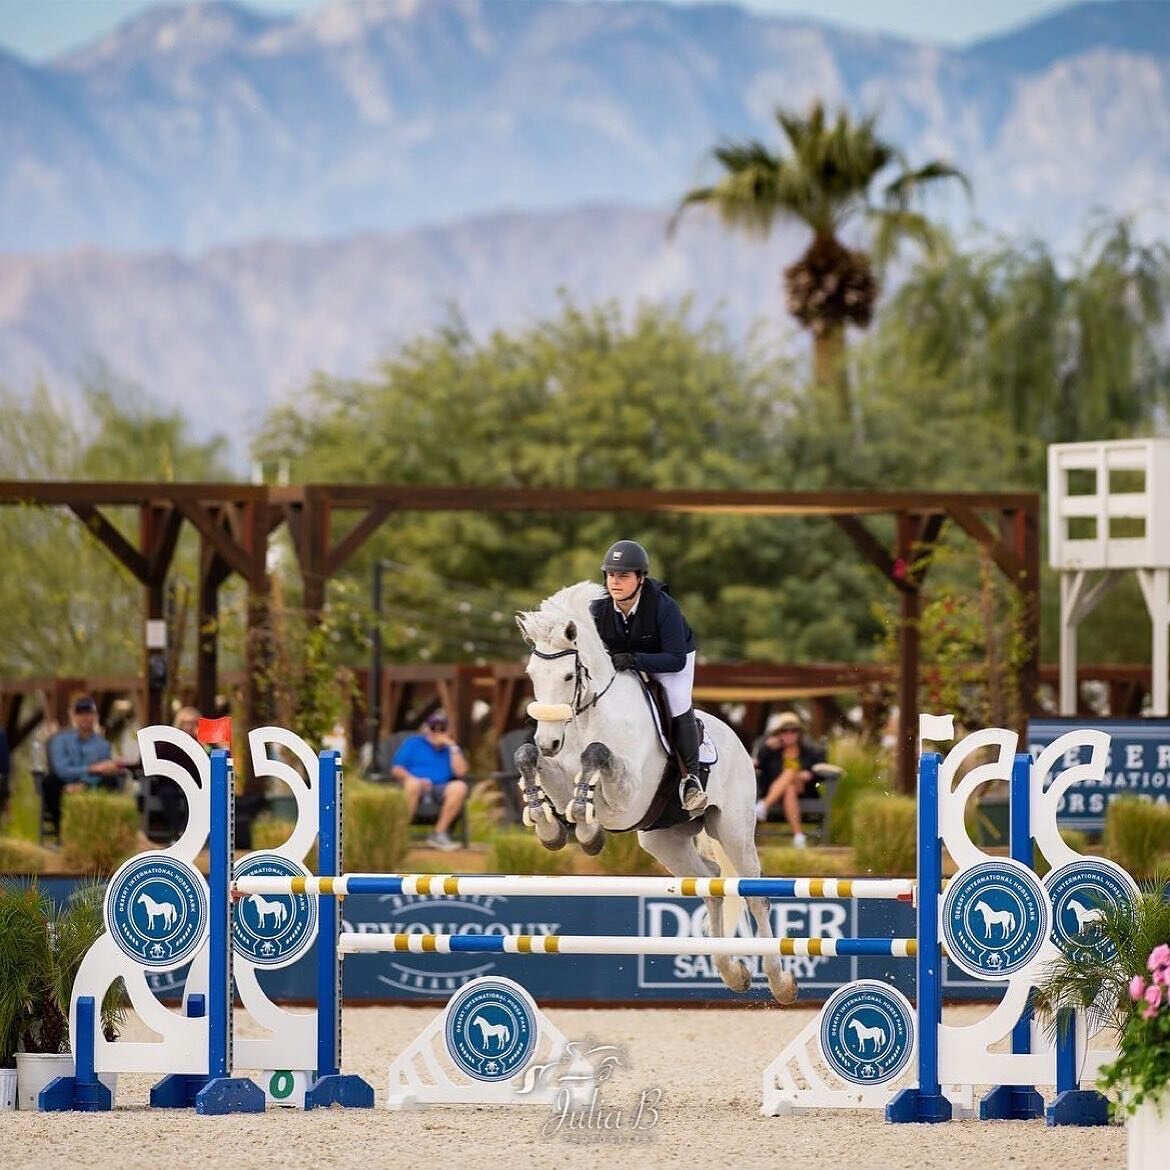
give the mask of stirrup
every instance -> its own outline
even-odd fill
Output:
[[[703,811],[707,804],[707,797],[695,775],[689,774],[682,778],[680,785],[680,802],[684,810],[694,814]]]

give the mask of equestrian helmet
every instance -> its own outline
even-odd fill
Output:
[[[601,573],[611,572],[632,571],[643,574],[648,574],[650,566],[649,556],[644,547],[633,540],[623,539],[614,543],[606,553],[601,566]]]

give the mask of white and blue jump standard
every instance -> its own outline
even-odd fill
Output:
[[[1094,1091],[1079,1089],[1078,1078],[1091,1078],[1112,1052],[1088,1049],[1088,1029],[1082,1012],[1061,1031],[1055,1043],[1032,1022],[1028,997],[1060,947],[1108,945],[1092,932],[1080,933],[1098,913],[1102,900],[1126,901],[1136,893],[1136,883],[1114,863],[1077,854],[1060,838],[1055,815],[1063,792],[1073,783],[1104,777],[1109,737],[1094,731],[1072,731],[1053,743],[1037,759],[1015,754],[1015,732],[989,728],[968,736],[945,756],[925,752],[919,769],[917,1009],[890,985],[870,980],[844,986],[831,996],[820,1014],[764,1072],[764,1114],[777,1114],[796,1108],[883,1108],[891,1122],[937,1122],[971,1114],[974,1085],[998,1085],[978,1104],[981,1119],[1024,1119],[1045,1116],[1049,1125],[1098,1125],[1107,1123],[1106,1099]],[[980,784],[1011,778],[1011,859],[986,855],[972,843],[963,820],[968,799]],[[1004,996],[984,1019],[962,1028],[942,1024],[943,946],[947,960],[973,978],[1003,983]],[[934,717],[923,716],[922,738],[938,741],[952,736]],[[1030,869],[1034,846],[1053,868],[1042,883]],[[941,859],[944,845],[958,868],[943,890]],[[1047,1109],[1035,1085],[1055,1085],[1057,1097]],[[1089,758],[1048,779],[1059,761]],[[1011,1051],[992,1051],[1010,1035]]]
[[[225,751],[208,753],[186,733],[169,727],[150,727],[138,732],[145,771],[175,780],[187,798],[188,822],[181,837],[166,849],[149,851],[129,860],[111,877],[103,904],[106,931],[84,957],[73,991],[70,1025],[76,1075],[59,1079],[41,1091],[40,1108],[98,1110],[111,1108],[110,1094],[96,1077],[109,1072],[156,1072],[166,1074],[150,1091],[154,1108],[189,1107],[208,1114],[264,1110],[266,1102],[312,1107],[333,1104],[372,1108],[374,1090],[360,1078],[340,1076],[340,1033],[335,1015],[288,1012],[267,998],[256,971],[295,963],[321,934],[334,940],[323,949],[335,956],[339,921],[334,903],[318,905],[316,899],[254,901],[233,911],[231,891],[234,832],[231,761]],[[317,839],[320,822],[339,819],[335,785],[321,786],[318,759],[303,740],[284,729],[266,726],[248,734],[254,772],[285,781],[296,797],[299,820],[289,840],[278,849],[248,854],[235,865],[236,874],[307,875],[303,860]],[[105,1039],[97,1025],[95,1006],[119,977],[124,981],[132,1010],[161,1039],[149,1042]],[[247,1013],[269,1033],[263,1038],[235,1037],[232,1025],[233,988]],[[321,1002],[336,1002],[337,962],[319,969]],[[171,990],[187,966],[181,1010],[162,1003],[157,979]],[[193,863],[210,838],[210,886]],[[164,741],[181,750],[187,763],[160,757],[156,748]],[[260,1085],[231,1073],[234,1067],[263,1070]],[[326,832],[320,848],[328,865],[337,864],[326,852],[338,834]],[[299,768],[275,756],[296,758]]]

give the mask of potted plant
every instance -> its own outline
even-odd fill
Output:
[[[15,1061],[18,1072],[18,1107],[35,1108],[40,1089],[57,1075],[72,1075],[73,1063],[69,1048],[69,1012],[73,985],[83,958],[104,930],[101,885],[81,886],[60,906],[35,885],[0,889],[0,1039],[15,1047]],[[116,1038],[125,1012],[123,988],[119,982],[106,993],[101,1009],[101,1026],[108,1041]]]
[[[1166,1150],[1170,1147],[1170,905],[1167,901],[1170,879],[1160,877],[1130,904],[1102,901],[1097,908],[1097,920],[1088,924],[1076,941],[1085,945],[1072,945],[1049,968],[1035,994],[1036,1011],[1053,1026],[1063,1026],[1070,1009],[1087,1009],[1091,1025],[1104,1022],[1113,1025],[1117,1034],[1117,1057],[1099,1070],[1098,1087],[1118,1094],[1112,1111],[1126,1119],[1130,1170],[1165,1165]]]

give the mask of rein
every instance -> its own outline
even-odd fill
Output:
[[[578,716],[582,715],[597,704],[602,696],[609,690],[619,673],[615,668],[609,681],[600,691],[596,691],[588,702],[582,702],[587,683],[592,681],[590,672],[582,661],[578,649],[572,648],[553,653],[545,653],[533,647],[532,652],[535,656],[544,660],[553,660],[572,655],[574,659],[574,692],[571,706],[574,714]]]

